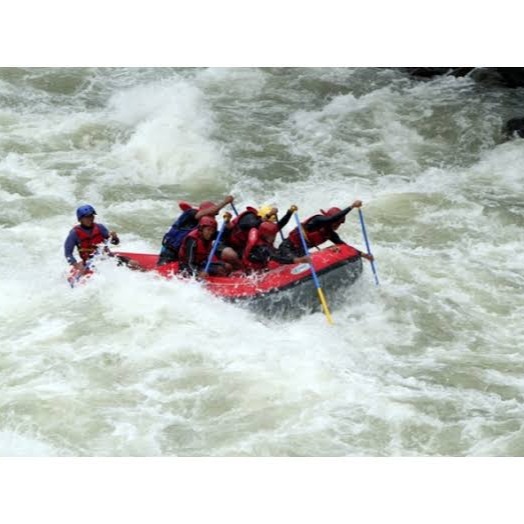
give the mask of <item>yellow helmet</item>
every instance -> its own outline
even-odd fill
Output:
[[[276,219],[275,215],[271,215],[269,218],[267,217],[271,212],[274,206],[270,205],[264,205],[259,208],[258,212],[258,216],[262,218],[264,220],[269,220],[276,223]]]

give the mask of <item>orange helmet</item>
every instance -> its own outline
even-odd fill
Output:
[[[200,229],[204,227],[211,227],[215,229],[217,229],[217,223],[215,219],[211,217],[207,216],[201,217],[198,223]]]
[[[278,227],[275,223],[266,221],[260,225],[258,229],[260,234],[264,236],[275,236],[278,232],[279,228]]]
[[[328,211],[320,210],[323,215],[329,217],[331,217],[341,212],[341,209],[337,207],[332,207],[327,210]],[[336,223],[344,223],[345,221],[345,217],[343,217]]]

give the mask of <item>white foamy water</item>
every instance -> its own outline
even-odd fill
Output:
[[[204,69],[0,70],[0,321],[0,456],[316,455],[523,455],[524,277],[523,141],[501,142],[500,126],[524,95],[523,91],[479,86],[470,79],[443,78],[421,83],[393,70],[355,69]],[[235,194],[237,207],[275,202],[282,210],[295,203],[302,218],[333,205],[347,206],[357,198],[364,200],[364,212],[381,282],[376,288],[368,265],[341,305],[333,310],[334,326],[329,326],[320,312],[289,319],[263,317],[211,296],[199,284],[174,282],[116,267],[111,260],[101,262],[90,284],[71,290],[64,279],[63,241],[75,221],[74,208],[87,201],[97,208],[99,221],[118,231],[125,251],[156,252],[164,232],[178,212],[177,200],[219,199],[226,194]],[[339,233],[351,243],[363,248],[357,213],[351,213]]]

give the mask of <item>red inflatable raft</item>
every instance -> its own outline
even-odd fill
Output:
[[[267,271],[249,275],[237,271],[226,277],[209,277],[204,284],[212,293],[229,301],[244,303],[254,309],[272,314],[288,311],[301,311],[319,308],[318,296],[311,274],[309,264],[282,265],[271,262]],[[344,244],[336,246],[332,246],[310,254],[322,288],[329,302],[330,306],[347,292],[347,288],[362,274],[362,261],[359,252],[351,246]],[[180,277],[178,270],[178,262],[157,266],[158,255],[123,252],[119,252],[115,254],[138,262],[145,271],[154,271],[167,278]]]

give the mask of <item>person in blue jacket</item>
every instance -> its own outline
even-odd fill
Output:
[[[187,235],[198,227],[199,221],[202,217],[207,216],[213,217],[217,215],[222,208],[233,202],[234,196],[227,195],[221,203],[217,204],[210,201],[203,201],[197,209],[185,202],[180,202],[179,206],[183,212],[172,225],[162,239],[162,246],[157,264],[162,265],[177,261],[180,248]]]

